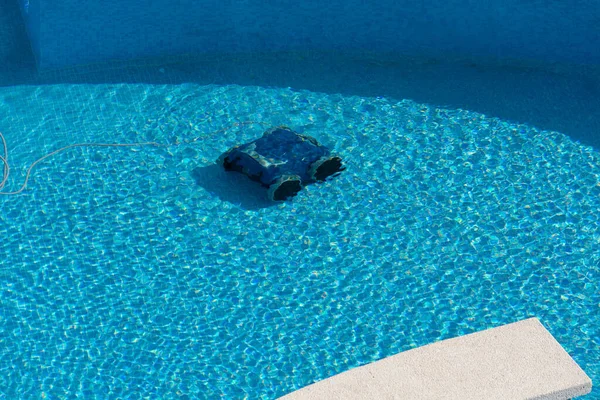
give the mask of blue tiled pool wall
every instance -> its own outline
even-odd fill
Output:
[[[44,45],[40,42],[41,34],[40,27],[41,29],[40,17],[41,5],[39,0],[18,0],[22,16],[26,26],[31,46],[36,56],[39,57],[40,53],[39,49]],[[10,7],[6,7],[7,10]]]
[[[177,2],[138,2],[75,0],[42,3],[38,0],[19,0],[39,67],[48,68],[113,60],[170,55],[187,53],[280,51],[289,50],[367,50],[425,56],[445,54],[536,60],[582,64],[600,64],[600,32],[597,28],[600,2],[592,0],[569,2],[553,2],[508,0],[498,1],[431,0],[427,2],[415,2],[404,0],[363,1],[359,0],[333,0],[326,2],[311,0],[296,1],[284,0],[275,2],[210,0],[206,1],[181,0]]]
[[[18,7],[13,0],[0,0],[0,70],[0,81],[4,77],[7,70],[17,63],[21,62],[21,66],[23,66],[22,60],[27,57],[31,58],[31,51],[29,47],[29,42],[24,24],[22,22],[21,13]]]

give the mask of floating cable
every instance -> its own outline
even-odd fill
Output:
[[[145,146],[160,147],[172,147],[184,144],[192,144],[200,140],[203,137],[198,137],[193,139],[171,144],[162,144],[155,142],[123,143],[80,143],[68,145],[53,151],[35,160],[27,169],[24,182],[18,190],[10,192],[0,192],[0,195],[16,195],[22,193],[26,188],[33,169],[39,163],[59,153],[73,148],[88,147],[141,147]],[[2,180],[0,183],[0,190],[2,190],[8,181],[10,173],[9,157],[7,143],[0,131],[0,140],[2,141],[3,155],[0,155],[0,161],[3,166]],[[227,127],[211,133],[213,135],[225,132],[231,128],[243,125],[251,125],[255,124],[262,125],[266,125],[266,123],[249,121],[237,122]]]

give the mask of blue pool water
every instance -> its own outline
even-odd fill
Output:
[[[593,1],[574,9],[555,3],[539,14],[535,4],[525,5],[517,15],[503,3],[472,8],[446,1],[402,9],[402,3],[393,2],[408,24],[388,23],[390,44],[416,48],[423,57],[386,58],[379,54],[302,51],[277,55],[258,53],[177,58],[37,72],[15,0],[0,0],[0,130],[8,141],[10,176],[4,191],[18,190],[32,161],[61,147],[81,142],[124,143],[156,141],[165,147],[107,148],[89,147],[66,150],[37,165],[23,195],[0,197],[0,399],[113,398],[274,398],[329,376],[416,346],[536,316],[596,383],[600,375],[600,252],[600,112],[600,73],[592,66],[558,66],[554,62],[595,62]],[[348,170],[328,183],[306,187],[293,202],[272,205],[257,186],[214,165],[215,158],[231,146],[258,138],[268,126],[281,124],[315,137],[346,159]],[[72,18],[48,8],[41,24],[72,27],[69,47],[46,31],[44,45],[58,43],[61,52],[46,51],[46,57],[62,56],[71,63],[102,55],[72,23],[56,24],[56,17]],[[371,23],[354,17],[356,8],[350,7],[326,29],[339,35],[315,35],[326,42],[353,37]],[[462,46],[468,54],[503,51],[506,57],[538,57],[538,63],[447,58],[443,47]],[[136,34],[168,43],[202,40],[218,43],[198,29],[182,38],[173,25],[167,22],[168,32],[136,30]],[[104,41],[93,43],[112,52],[120,45],[133,52],[140,41],[101,23]],[[238,33],[203,28],[223,40],[239,45]],[[243,26],[265,33],[260,21],[241,12]],[[453,28],[447,22],[468,15],[472,23]],[[262,46],[268,36],[244,36]],[[71,13],[90,12],[84,6],[69,8]],[[152,39],[140,44],[156,50]],[[587,398],[600,398],[597,389]]]
[[[0,130],[8,141],[11,176],[5,190],[19,189],[28,164],[56,148],[79,142],[125,143],[154,141],[172,146],[161,148],[77,148],[60,153],[37,166],[23,195],[0,198],[0,397],[12,398],[274,398],[334,374],[420,345],[536,316],[595,382],[600,376],[600,295],[597,284],[600,274],[600,153],[564,134],[460,108],[444,107],[402,98],[361,96],[255,85],[127,82],[127,76],[103,82],[66,72],[75,83],[31,81],[0,87]],[[260,136],[265,126],[285,124],[315,137],[346,159],[348,169],[334,180],[305,188],[293,202],[271,205],[254,185],[213,165],[223,150]],[[191,71],[179,68],[147,68],[158,76]]]

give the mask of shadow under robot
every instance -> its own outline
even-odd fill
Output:
[[[271,128],[266,131],[261,138],[248,143],[236,146],[221,155],[217,161],[227,171],[235,171],[245,175],[268,189],[268,198],[273,201],[282,201],[292,198],[307,184],[325,181],[328,177],[337,175],[345,169],[339,156],[333,155],[328,148],[322,145],[313,137],[297,133],[285,126]]]

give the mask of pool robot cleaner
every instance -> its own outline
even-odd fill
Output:
[[[227,171],[235,171],[243,174],[252,180],[258,182],[264,187],[268,188],[268,198],[273,201],[282,201],[292,198],[307,184],[324,181],[331,176],[336,176],[345,169],[339,156],[332,155],[329,149],[321,144],[313,137],[297,133],[285,126],[268,129],[262,137],[251,142],[233,147],[221,155],[217,161]]]

